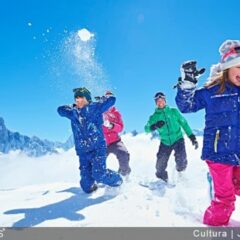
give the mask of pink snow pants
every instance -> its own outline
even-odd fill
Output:
[[[210,206],[206,210],[204,215],[203,222],[204,224],[212,226],[216,226],[227,225],[231,216],[231,215],[235,208],[234,204],[236,199],[235,194],[240,196],[240,166],[236,166],[217,163],[207,160],[208,167],[211,175],[213,179],[214,190],[215,194]]]

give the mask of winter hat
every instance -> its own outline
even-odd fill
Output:
[[[157,100],[161,98],[165,100],[166,102],[166,98],[165,94],[161,92],[157,92],[154,97],[155,102],[157,102]]]
[[[113,93],[109,90],[107,90],[104,95],[105,96],[96,96],[94,97],[96,101],[100,101],[107,97],[112,96],[113,96]]]
[[[113,96],[113,93],[109,90],[108,89],[105,93],[105,96]]]
[[[221,60],[220,62],[222,71],[229,68],[233,67],[237,65],[240,65],[240,41],[238,40],[225,40],[227,41],[223,42],[219,49],[219,51],[221,55]]]
[[[91,97],[91,93],[90,92],[87,88],[84,87],[78,88],[73,89],[74,95],[75,100],[77,97],[85,97],[88,102],[91,102],[92,101]]]

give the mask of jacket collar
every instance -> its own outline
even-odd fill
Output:
[[[169,109],[169,106],[167,105],[163,108],[158,108],[158,106],[155,110],[155,112],[163,112]]]

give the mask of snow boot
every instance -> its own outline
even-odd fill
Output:
[[[91,193],[97,190],[98,188],[97,184],[94,183],[91,187],[86,193],[90,194]]]

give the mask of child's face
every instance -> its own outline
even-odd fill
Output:
[[[233,67],[229,69],[228,73],[228,77],[231,83],[235,85],[236,86],[240,86],[240,65]]]
[[[161,98],[159,98],[156,103],[157,107],[160,108],[164,108],[166,104],[165,99]]]
[[[88,102],[87,101],[85,97],[77,97],[75,100],[75,102],[78,108],[82,108],[86,105],[87,105]]]

